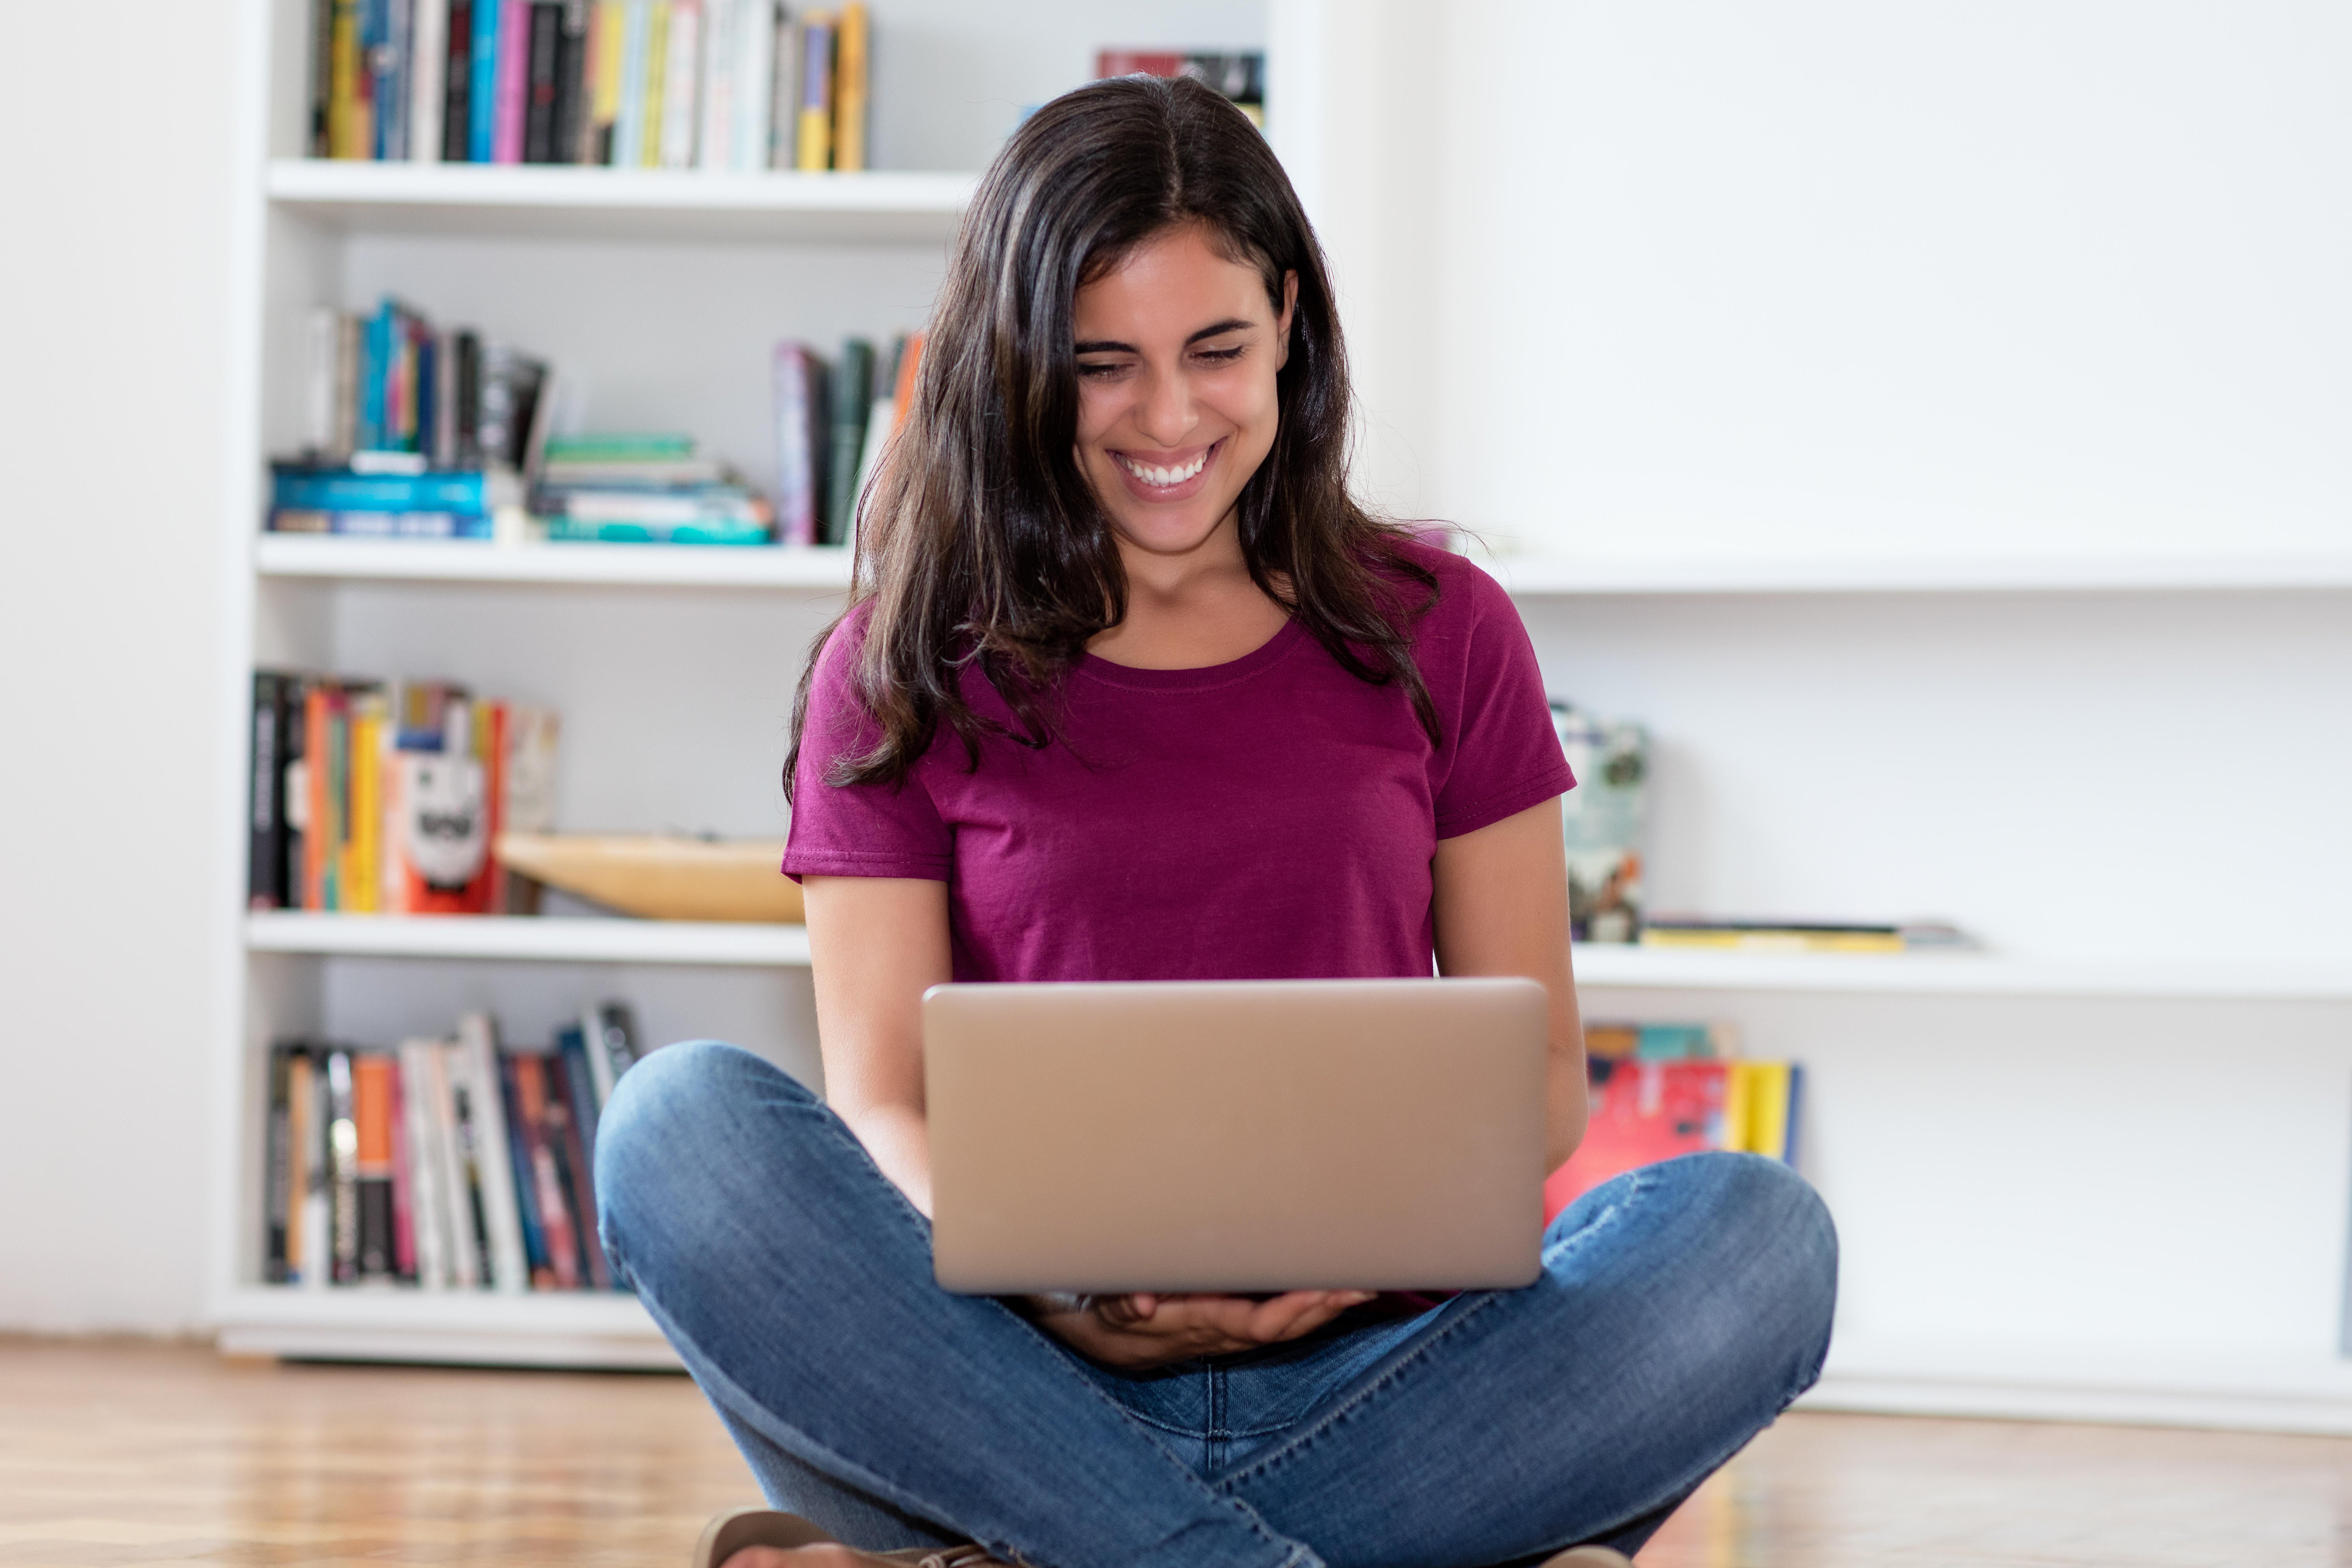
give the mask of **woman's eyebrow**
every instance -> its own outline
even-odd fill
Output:
[[[1230,318],[1196,331],[1185,340],[1187,346],[1206,339],[1252,328],[1254,323],[1244,319]],[[1076,355],[1116,353],[1140,353],[1132,344],[1114,340],[1090,340],[1075,343],[1072,352]]]

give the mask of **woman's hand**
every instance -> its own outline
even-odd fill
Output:
[[[1375,1292],[1360,1290],[1302,1290],[1260,1300],[1234,1295],[1147,1293],[1094,1298],[1080,1309],[1043,1313],[1034,1321],[1079,1352],[1109,1367],[1139,1370],[1202,1357],[1230,1353],[1293,1340],[1318,1329],[1347,1310],[1373,1299]]]

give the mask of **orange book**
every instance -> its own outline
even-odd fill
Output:
[[[853,0],[842,8],[836,26],[832,167],[838,172],[857,172],[866,169],[866,136],[868,100],[868,11],[862,0]]]
[[[910,414],[919,363],[923,349],[923,333],[918,332],[909,336],[900,361],[894,393],[893,433],[905,426]]]
[[[352,1058],[352,1114],[357,1144],[354,1169],[357,1187],[359,1232],[358,1269],[361,1279],[390,1279],[397,1271],[394,1184],[398,1092],[393,1057],[378,1053],[358,1053]]]

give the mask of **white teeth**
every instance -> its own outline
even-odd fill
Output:
[[[1157,488],[1172,488],[1198,475],[1203,468],[1210,452],[1204,449],[1187,464],[1180,468],[1163,468],[1142,463],[1123,455],[1118,455],[1118,461],[1145,484]]]

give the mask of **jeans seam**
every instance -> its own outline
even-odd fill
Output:
[[[1391,1386],[1411,1368],[1426,1358],[1429,1352],[1507,1293],[1489,1290],[1446,1323],[1415,1343],[1385,1372],[1281,1447],[1217,1481],[1219,1489],[1236,1489],[1297,1457]],[[1633,1173],[1624,1194],[1601,1214],[1542,1255],[1547,1268],[1550,1260],[1612,1226],[1620,1211],[1654,1183],[1645,1170]]]

